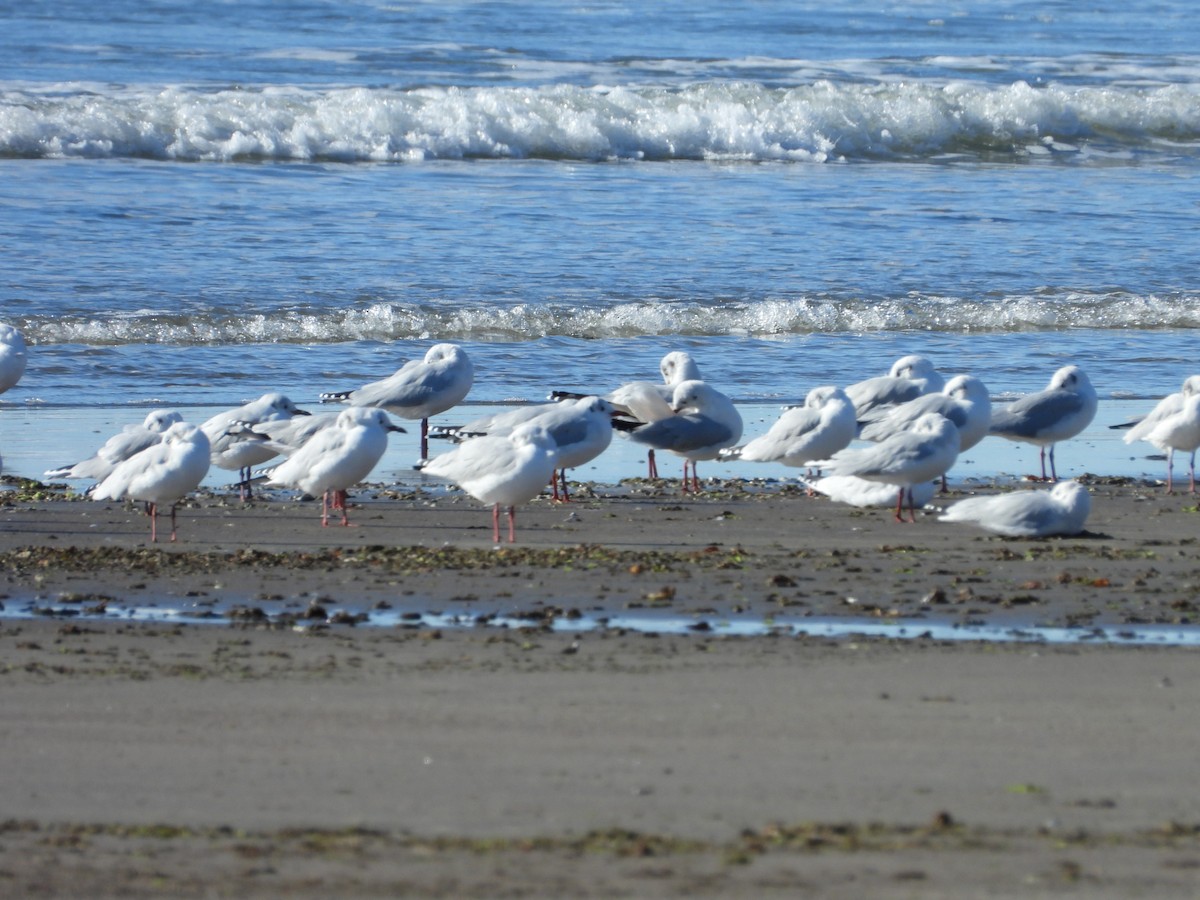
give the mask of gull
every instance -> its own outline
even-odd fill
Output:
[[[252,440],[259,440],[266,447],[275,450],[278,455],[289,457],[297,451],[317,433],[333,426],[341,412],[325,412],[317,414],[294,416],[287,419],[270,420],[251,425],[244,423],[238,423],[231,429],[235,434],[240,433],[245,437]]]
[[[1194,394],[1200,394],[1200,375],[1192,375],[1185,379],[1180,390],[1163,397],[1149,413],[1129,421],[1111,425],[1109,429],[1129,429],[1130,433],[1123,439],[1127,444],[1140,440],[1161,420],[1177,412],[1182,406],[1187,397]]]
[[[0,322],[0,395],[18,384],[25,371],[27,363],[26,343],[22,334],[16,327]]]
[[[895,406],[878,408],[866,417],[858,435],[865,440],[878,441],[911,427],[920,416],[929,413],[938,413],[949,419],[959,430],[960,454],[973,447],[987,436],[991,418],[991,403],[987,389],[981,380],[972,376],[960,375],[950,379],[940,392],[926,394]],[[946,479],[943,474],[942,489],[947,490]]]
[[[482,417],[459,427],[435,429],[432,436],[446,437],[457,442],[482,435],[506,435],[526,423],[535,423],[545,428],[556,444],[558,455],[558,475],[552,475],[551,482],[554,500],[570,501],[565,470],[586,464],[604,452],[612,444],[614,408],[612,403],[595,395],[545,404],[537,404]],[[561,498],[559,487],[561,477]]]
[[[1045,390],[1025,396],[992,414],[989,433],[1009,440],[1030,443],[1039,446],[1043,481],[1057,481],[1054,453],[1056,443],[1073,437],[1085,429],[1095,416],[1098,404],[1098,397],[1086,374],[1078,366],[1069,365],[1056,370]],[[1045,465],[1048,448],[1052,476],[1047,480]]]
[[[452,481],[477,500],[493,506],[493,541],[500,543],[499,519],[502,506],[507,508],[509,543],[515,542],[515,505],[529,501],[540,493],[559,465],[555,442],[546,428],[536,422],[528,422],[515,428],[508,435],[485,435],[469,438],[450,451],[426,462],[422,468],[426,474]]]
[[[786,408],[766,433],[741,446],[724,449],[719,452],[720,459],[768,462],[780,462],[787,466],[800,467],[809,466],[813,461],[828,458],[848,446],[855,438],[857,427],[854,408],[845,392],[836,386],[820,386],[808,391],[804,406]]]
[[[871,481],[856,476],[846,475],[835,475],[812,480],[801,480],[812,492],[824,494],[834,501],[862,508],[890,506],[895,498],[895,487],[889,484]],[[922,508],[932,500],[937,485],[933,480],[914,483],[910,486],[911,500],[914,506]]]
[[[1161,400],[1150,413],[1136,421],[1109,426],[1113,428],[1126,428],[1130,429],[1123,439],[1128,445],[1142,439],[1167,452],[1168,471],[1167,492],[1172,493],[1173,451],[1177,449],[1191,452],[1190,473],[1190,492],[1195,494],[1194,463],[1196,445],[1186,446],[1190,441],[1189,422],[1191,415],[1183,409],[1190,404],[1193,397],[1200,396],[1200,375],[1193,375],[1184,380],[1180,391],[1168,395]],[[1157,432],[1156,440],[1150,437]]]
[[[972,448],[987,436],[991,418],[991,405],[987,388],[979,378],[966,375],[959,375],[950,379],[939,392],[925,394],[867,417],[858,435],[865,440],[877,441],[909,428],[921,416],[928,413],[938,413],[951,420],[960,431],[960,453]]]
[[[453,407],[464,399],[473,385],[474,373],[473,364],[465,351],[455,344],[439,343],[430,347],[422,360],[408,361],[391,376],[353,390],[321,393],[320,402],[340,402],[355,407],[377,407],[405,419],[419,419],[421,423],[421,460],[428,459],[428,419]]]
[[[846,392],[854,406],[860,419],[877,408],[899,405],[924,394],[939,391],[944,387],[944,381],[929,359],[918,355],[908,355],[899,359],[892,365],[888,375],[870,378],[847,387]]]
[[[1167,471],[1166,490],[1168,494],[1173,493],[1173,457],[1176,449],[1190,453],[1189,466],[1189,493],[1195,494],[1195,453],[1200,444],[1200,393],[1187,393],[1178,409],[1168,415],[1160,416],[1145,429],[1146,422],[1141,423],[1123,439],[1128,443],[1140,439],[1166,451],[1167,457]]]
[[[675,414],[672,404],[676,386],[684,381],[701,380],[699,367],[687,351],[671,351],[664,355],[659,365],[662,382],[636,381],[624,383],[603,397],[619,411],[639,423],[652,423]],[[658,478],[658,473],[654,448],[647,452],[648,478]],[[551,393],[552,401],[567,398],[577,399],[588,395],[558,391]]]
[[[149,412],[142,423],[125,426],[122,431],[109,438],[91,457],[71,465],[62,466],[45,472],[44,477],[52,479],[91,479],[102,482],[121,463],[145,449],[159,443],[170,426],[183,421],[182,415],[174,410],[159,409]]]
[[[1091,507],[1090,495],[1084,486],[1074,480],[1057,483],[1051,490],[1022,490],[1000,495],[968,498],[951,505],[939,517],[939,521],[972,524],[1005,536],[1016,537],[1039,537],[1051,535],[1074,535],[1082,531]]]
[[[344,497],[347,489],[365,479],[382,457],[387,448],[389,432],[405,432],[403,428],[394,424],[382,409],[352,407],[339,413],[333,425],[320,430],[284,461],[268,473],[268,485],[296,488],[311,496],[322,495],[322,527],[328,526],[329,509],[342,509],[342,526],[350,526]]]
[[[277,456],[277,451],[266,446],[262,442],[248,441],[230,428],[236,424],[253,426],[264,422],[290,419],[296,416],[309,416],[308,412],[298,408],[288,397],[278,392],[269,392],[255,400],[233,409],[227,410],[212,417],[200,426],[208,438],[211,446],[212,463],[220,468],[239,472],[239,493],[244,501],[250,497],[251,468]]]
[[[845,450],[828,460],[817,463],[819,467],[827,469],[834,475],[854,475],[867,480],[899,487],[895,517],[898,522],[902,521],[902,506],[907,496],[911,521],[915,521],[915,498],[914,485],[939,478],[955,463],[960,443],[958,428],[949,420],[938,413],[927,413],[919,418],[909,430],[897,433],[870,447]]]
[[[157,542],[156,520],[159,504],[171,503],[171,542],[176,540],[176,505],[183,496],[197,488],[209,470],[211,459],[209,440],[202,429],[184,422],[177,422],[168,427],[160,441],[133,455],[116,466],[111,473],[91,490],[92,500],[119,500],[128,499],[146,502],[151,521],[151,542]]]
[[[735,445],[742,435],[743,425],[742,418],[729,398],[705,382],[698,380],[688,380],[675,387],[672,402],[673,415],[649,423],[636,426],[629,433],[630,439],[656,449],[668,450],[684,458],[682,490],[699,493],[700,488],[696,468],[696,461],[715,459],[721,450]],[[691,467],[691,485],[689,489],[688,474],[689,463]]]

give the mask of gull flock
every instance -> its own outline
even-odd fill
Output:
[[[1043,479],[1055,487],[964,499],[940,511],[939,521],[969,523],[1002,535],[1028,537],[1080,533],[1091,508],[1089,492],[1076,482],[1058,483],[1055,447],[1082,432],[1096,416],[1098,396],[1083,369],[1071,364],[1054,372],[1046,388],[994,410],[982,380],[965,374],[945,380],[924,356],[905,356],[886,373],[845,387],[823,385],[812,389],[801,406],[786,408],[766,432],[743,443],[743,421],[731,398],[704,380],[689,353],[669,352],[660,365],[661,382],[630,380],[603,394],[552,392],[550,401],[487,416],[459,426],[429,427],[429,420],[462,403],[474,383],[474,366],[464,349],[442,342],[384,379],[353,389],[321,393],[320,402],[345,405],[341,412],[310,413],[275,391],[193,426],[172,410],[156,410],[107,440],[90,458],[46,471],[48,478],[89,480],[91,499],[144,502],[151,521],[151,541],[157,540],[157,513],[169,509],[172,540],[176,540],[175,506],[199,486],[212,465],[237,472],[243,500],[250,501],[254,482],[322,497],[322,525],[335,510],[348,527],[347,491],[366,479],[386,451],[389,434],[404,431],[391,417],[420,421],[421,470],[430,477],[447,480],[492,509],[494,542],[501,541],[501,515],[507,513],[507,540],[515,541],[515,509],[549,487],[555,500],[569,501],[566,470],[590,462],[609,447],[615,433],[648,449],[649,476],[658,477],[654,451],[668,451],[682,459],[682,491],[700,492],[697,464],[707,460],[774,462],[808,470],[801,481],[811,492],[857,506],[895,505],[895,520],[913,522],[962,452],[990,435],[1039,447]],[[1195,375],[1140,420],[1112,427],[1128,428],[1125,442],[1145,441],[1167,453],[1167,492],[1173,491],[1173,453],[1189,452],[1189,491],[1195,493],[1194,458],[1200,443],[1200,375]],[[19,330],[0,323],[0,394],[19,383],[29,355]],[[448,452],[429,457],[429,438],[454,442]],[[254,469],[282,457],[274,467]]]

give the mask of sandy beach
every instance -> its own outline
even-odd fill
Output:
[[[885,510],[857,510],[775,485],[724,481],[700,498],[679,496],[674,483],[584,487],[569,507],[540,501],[518,512],[518,544],[493,548],[489,512],[460,497],[378,487],[356,492],[355,528],[320,527],[318,505],[274,497],[245,507],[228,494],[204,494],[179,511],[180,542],[150,546],[146,518],[134,507],[77,500],[28,484],[0,493],[0,668],[4,707],[0,882],[6,896],[827,896],[831,897],[1194,896],[1200,886],[1200,800],[1193,788],[1200,743],[1200,677],[1191,647],[1133,641],[1146,628],[1190,636],[1200,598],[1197,498],[1121,479],[1092,483],[1093,513],[1080,537],[1008,540],[926,516],[899,526]],[[1071,629],[1081,640],[946,641],[923,635],[920,624]],[[807,637],[792,626],[807,619],[842,623],[844,637]],[[888,622],[905,624],[893,638],[854,633]]]

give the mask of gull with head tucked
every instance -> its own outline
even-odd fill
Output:
[[[553,403],[531,405],[481,417],[462,426],[432,429],[431,436],[448,438],[459,443],[482,435],[501,436],[510,434],[517,428],[530,423],[535,423],[545,428],[555,442],[558,459],[558,474],[551,479],[552,499],[570,503],[565,470],[586,464],[600,455],[610,446],[614,432],[613,419],[615,409],[612,403],[597,396],[586,396],[575,399],[563,399]]]
[[[898,522],[903,521],[902,510],[905,499],[909,502],[910,521],[915,521],[915,504],[914,485],[940,478],[956,461],[960,444],[958,428],[950,421],[938,413],[927,413],[915,421],[910,429],[892,435],[869,447],[848,449],[817,465],[835,475],[851,475],[871,481],[886,483],[898,487],[895,517]]]
[[[320,402],[340,402],[355,407],[377,407],[405,419],[421,420],[421,460],[428,459],[428,419],[445,411],[463,401],[473,385],[474,373],[473,363],[465,350],[451,343],[438,343],[429,348],[422,360],[409,360],[391,376],[353,390],[321,393]]]
[[[1192,375],[1184,381],[1181,391],[1170,394],[1162,399],[1150,413],[1133,425],[1123,439],[1127,445],[1142,439],[1167,453],[1167,471],[1166,492],[1173,493],[1173,456],[1176,449],[1190,453],[1189,470],[1189,492],[1195,494],[1195,454],[1200,444],[1200,375]],[[1130,427],[1124,425],[1114,427]]]
[[[454,482],[474,498],[493,507],[493,541],[500,543],[499,519],[502,506],[508,510],[508,542],[515,542],[515,506],[533,499],[541,492],[559,464],[555,442],[546,428],[535,421],[522,424],[506,435],[484,435],[467,439],[452,450],[428,461],[423,467],[424,473]]]
[[[785,409],[766,433],[741,446],[720,450],[720,459],[768,462],[779,462],[790,467],[805,467],[815,461],[833,456],[854,441],[856,430],[855,410],[844,391],[834,386],[821,386],[809,390],[804,405]]]
[[[149,412],[141,424],[128,425],[119,433],[111,437],[90,457],[79,462],[45,471],[44,477],[52,479],[91,479],[100,481],[107,477],[117,466],[134,455],[160,442],[170,426],[183,421],[182,414],[173,410],[160,409]]]
[[[18,384],[26,369],[27,363],[27,351],[24,337],[18,329],[5,323],[0,323],[0,395]]]
[[[1051,490],[1021,490],[994,496],[968,498],[951,505],[939,517],[939,521],[972,524],[1001,535],[1013,537],[1039,537],[1053,535],[1072,535],[1080,533],[1090,512],[1091,502],[1090,494],[1082,484],[1074,481],[1057,483]]]
[[[200,428],[183,422],[177,422],[168,427],[160,441],[133,455],[116,466],[108,476],[91,489],[90,495],[93,500],[119,500],[128,499],[146,502],[151,521],[151,542],[157,541],[156,521],[159,504],[171,503],[171,541],[176,541],[176,505],[183,496],[197,488],[209,470],[211,458],[208,438]]]
[[[393,423],[381,409],[350,408],[341,412],[332,426],[319,430],[283,462],[268,473],[268,485],[296,488],[311,496],[322,496],[322,525],[327,527],[330,508],[342,511],[342,526],[350,526],[346,506],[346,490],[365,479],[386,452],[389,432],[405,432]]]
[[[924,394],[942,390],[944,381],[928,358],[918,355],[909,355],[899,359],[892,365],[888,375],[870,378],[847,387],[846,392],[854,406],[860,419],[876,410],[906,402]]]

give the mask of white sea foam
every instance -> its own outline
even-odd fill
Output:
[[[248,315],[229,310],[184,316],[151,310],[111,317],[30,317],[21,323],[27,337],[40,344],[82,343],[91,345],[158,344],[329,343],[346,341],[415,338],[443,340],[518,341],[548,336],[594,339],[616,339],[648,335],[699,337],[741,336],[762,337],[803,334],[922,331],[931,332],[976,332],[1051,331],[1065,327],[1103,329],[1200,328],[1200,295],[1193,293],[1154,296],[1049,291],[987,300],[930,295],[854,300],[816,297],[713,303],[660,300],[579,306],[562,303],[440,307],[378,302],[350,309],[298,310],[285,308]]]
[[[680,89],[612,87],[460,88],[304,90],[292,87],[207,91],[185,88],[96,90],[64,85],[9,89],[0,94],[0,157],[146,157],[158,159],[226,161],[236,159],[387,161],[451,158],[498,158],[808,161],[933,158],[960,155],[1048,155],[1119,158],[1134,154],[1195,155],[1200,148],[1200,85],[1184,84],[1151,87],[991,85],[961,82],[938,84],[911,82],[861,84],[820,81],[790,88],[772,88],[745,82],[704,83]]]

